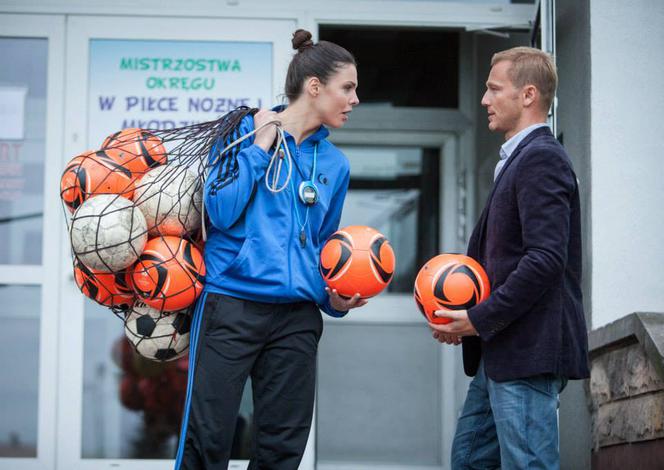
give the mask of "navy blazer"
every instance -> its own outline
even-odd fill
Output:
[[[482,357],[487,375],[495,381],[504,381],[552,373],[572,380],[589,377],[587,335],[582,303],[581,280],[581,244],[580,205],[577,180],[571,162],[564,149],[546,126],[534,130],[520,143],[502,168],[469,242],[468,255],[479,261],[486,271],[491,284],[491,294],[488,299],[468,310],[469,319],[478,332],[480,337],[463,337],[464,368],[467,375],[474,376]]]

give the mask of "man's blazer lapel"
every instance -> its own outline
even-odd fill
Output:
[[[490,209],[491,203],[497,187],[499,183],[506,173],[508,168],[516,159],[525,147],[538,137],[544,135],[553,135],[548,127],[541,127],[534,130],[523,139],[504,164],[493,185],[491,191],[479,220],[480,228],[477,241],[480,260],[480,263],[483,256],[482,250],[488,216]]]

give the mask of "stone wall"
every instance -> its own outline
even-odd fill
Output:
[[[593,448],[592,467],[603,470],[628,468],[641,470],[664,468],[664,357],[662,353],[664,346],[664,313],[635,313],[590,333],[591,370],[590,391],[592,418],[592,436]]]

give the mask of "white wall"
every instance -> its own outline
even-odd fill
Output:
[[[664,3],[660,0],[643,0],[626,2],[622,0],[605,0],[601,2],[591,1],[591,53],[592,67],[591,90],[591,146],[593,231],[592,238],[592,327],[597,328],[635,311],[664,311],[664,161],[664,62],[662,54],[664,47]]]

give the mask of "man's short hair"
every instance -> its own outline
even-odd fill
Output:
[[[550,108],[555,94],[558,80],[556,66],[550,54],[538,49],[527,47],[517,47],[496,53],[492,56],[491,65],[492,66],[501,61],[510,61],[512,64],[508,72],[509,77],[515,87],[520,88],[526,85],[532,85],[536,87],[540,93],[542,100],[542,106],[547,113]]]

